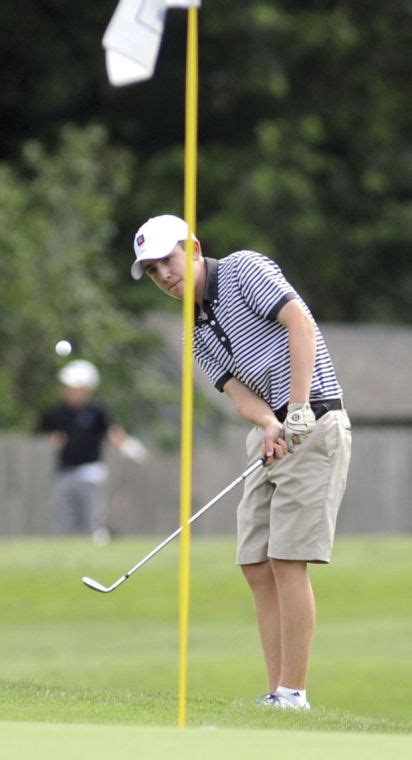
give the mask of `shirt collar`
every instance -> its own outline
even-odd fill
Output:
[[[203,294],[203,302],[212,302],[217,299],[218,293],[218,260],[205,257],[206,271],[206,279]]]

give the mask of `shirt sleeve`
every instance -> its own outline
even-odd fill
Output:
[[[263,318],[275,321],[280,310],[287,302],[298,297],[295,291],[284,276],[279,266],[269,258],[253,251],[247,251],[239,258],[238,271],[238,281],[240,289],[245,300],[253,311]]]

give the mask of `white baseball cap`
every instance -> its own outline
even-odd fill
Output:
[[[100,376],[98,371],[94,365],[90,362],[85,360],[77,360],[70,362],[61,369],[58,374],[58,379],[62,384],[71,388],[88,388],[92,390],[98,386],[100,381]]]
[[[131,270],[131,275],[135,280],[139,280],[143,274],[143,269],[141,265],[142,260],[161,259],[169,255],[179,241],[187,240],[189,236],[189,229],[187,223],[180,218],[172,215],[162,215],[151,218],[142,225],[138,230],[134,239],[134,251],[136,256],[136,260],[133,264]],[[191,235],[195,241],[195,235]]]

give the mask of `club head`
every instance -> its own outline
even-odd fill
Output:
[[[112,590],[110,587],[108,588],[104,586],[95,580],[92,579],[88,577],[83,577],[82,580],[84,584],[93,590],[103,593],[106,593]]]

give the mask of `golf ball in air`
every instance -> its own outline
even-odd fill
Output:
[[[71,351],[72,351],[72,347],[69,341],[65,340],[59,340],[55,346],[55,350],[58,355],[64,357],[70,355]]]

